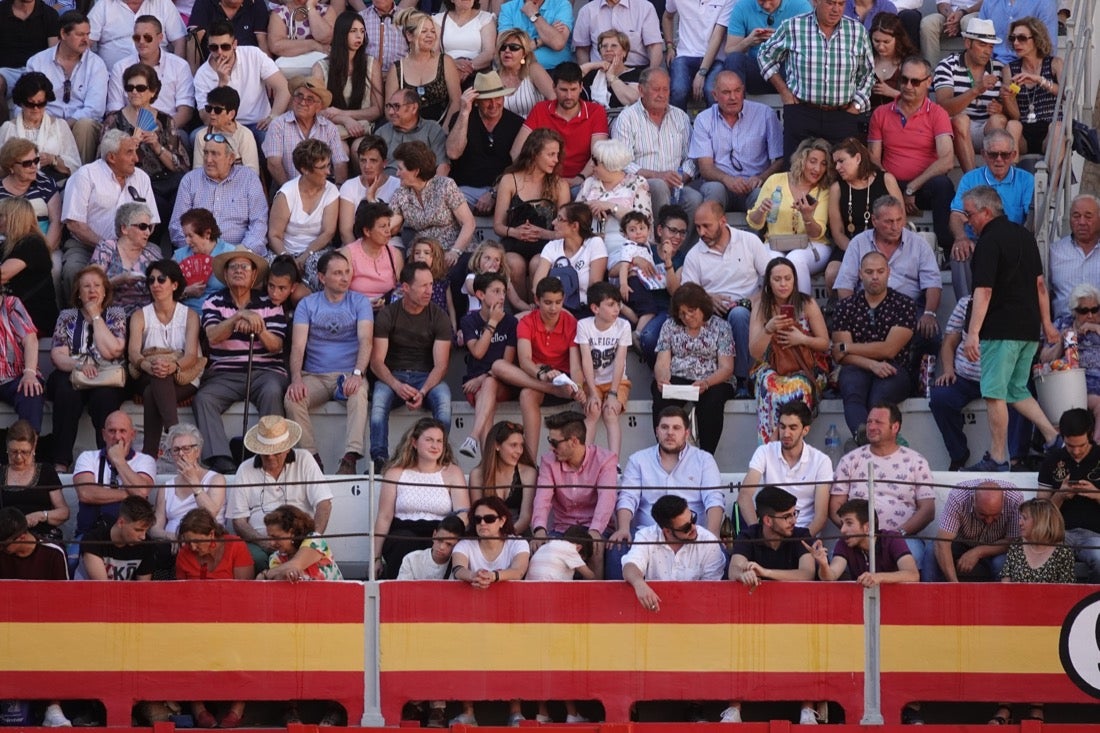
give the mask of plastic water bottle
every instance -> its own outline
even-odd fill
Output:
[[[779,211],[782,201],[782,192],[781,187],[776,187],[771,197],[771,201],[772,207],[768,213],[766,219],[768,224],[773,224],[777,222]]]
[[[681,200],[683,185],[674,188],[671,193],[670,200],[671,204],[679,204]],[[682,180],[685,173],[683,164],[678,167],[677,172]]]
[[[839,432],[836,424],[830,424],[825,439],[825,452],[835,468],[842,455],[841,450],[841,442]]]

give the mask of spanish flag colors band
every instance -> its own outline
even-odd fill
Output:
[[[851,721],[862,711],[864,646],[862,589],[851,583],[766,583],[752,593],[737,583],[653,583],[663,603],[657,614],[641,608],[626,583],[503,583],[483,592],[458,582],[382,583],[379,592],[378,659],[367,658],[375,623],[362,583],[246,583],[210,581],[165,583],[0,583],[0,689],[7,698],[101,698],[109,709],[109,724],[123,724],[134,701],[173,699],[333,699],[346,707],[352,723],[361,718],[375,669],[379,671],[381,707],[387,723],[396,724],[405,701],[427,699],[599,699],[609,721],[626,722],[634,701],[663,699],[834,700],[844,707]],[[883,707],[888,723],[908,700],[1043,700],[1051,702],[1089,702],[1093,700],[1065,665],[1075,652],[1059,649],[1068,616],[1088,604],[1095,587],[985,584],[918,584],[882,587],[881,655]],[[1086,666],[1099,649],[1077,649]],[[1074,636],[1077,647],[1088,647],[1089,634]]]

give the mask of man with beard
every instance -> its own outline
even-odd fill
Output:
[[[833,324],[833,357],[840,366],[839,386],[843,402],[845,421],[853,436],[858,438],[867,420],[869,405],[881,401],[897,403],[907,398],[910,390],[910,345],[916,324],[916,306],[913,300],[889,287],[890,268],[886,256],[876,250],[867,253],[860,260],[860,280],[863,290],[839,302]]]
[[[719,535],[724,513],[724,494],[718,466],[712,454],[688,444],[689,418],[683,408],[673,405],[665,408],[660,412],[656,429],[657,444],[633,453],[626,463],[616,506],[617,530],[609,537],[605,579],[622,579],[622,558],[628,550],[634,533],[654,524],[653,508],[663,497],[680,496],[687,502],[687,507],[698,516],[705,516],[706,529],[715,536]]]
[[[622,573],[624,580],[634,589],[642,607],[654,612],[660,611],[660,598],[646,580],[721,580],[724,561],[724,555],[715,534],[697,524],[698,514],[690,509],[684,497],[670,494],[657,499],[651,511],[653,524],[638,530],[635,544],[622,560]]]
[[[829,458],[821,451],[805,442],[812,424],[812,413],[802,400],[793,400],[781,405],[778,411],[778,439],[759,446],[753,454],[737,500],[743,523],[754,524],[759,521],[753,499],[758,490],[765,484],[787,486],[786,490],[796,496],[798,513],[796,526],[808,529],[811,536],[817,536],[823,528],[828,514],[829,492],[833,477],[833,468]]]
[[[811,538],[809,531],[795,524],[799,515],[796,496],[778,486],[765,485],[756,496],[756,511],[761,520],[741,530],[734,543],[728,574],[730,580],[742,582],[752,591],[764,580],[787,581],[813,581],[815,569],[814,558],[804,541]],[[721,722],[741,723],[740,701],[732,701],[721,716]],[[803,701],[799,724],[817,724],[813,701]]]
[[[831,562],[821,540],[816,540],[812,546],[803,542],[811,552],[817,567],[817,575],[820,580],[831,581],[840,580],[846,570],[849,578],[868,588],[887,583],[919,582],[919,572],[904,537],[893,531],[878,532],[876,537],[875,556],[875,572],[870,572],[868,556],[870,548],[869,504],[865,499],[851,499],[839,507],[838,512],[841,519],[840,537],[837,541]]]

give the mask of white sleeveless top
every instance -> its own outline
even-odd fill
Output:
[[[538,102],[544,101],[544,98],[535,86],[531,78],[527,75],[512,94],[504,97],[504,108],[525,119]]]
[[[299,186],[299,178],[295,177],[287,182],[279,189],[279,193],[285,196],[289,207],[290,215],[284,234],[285,251],[296,256],[305,251],[310,243],[316,239],[321,232],[324,212],[327,206],[339,199],[339,190],[332,182],[327,181],[320,201],[312,212],[306,212],[303,207]]]
[[[189,511],[199,508],[195,496],[191,493],[182,499],[178,497],[175,488],[177,476],[168,479],[163,489],[165,493],[165,510],[166,520],[165,531],[170,533],[175,534],[182,519]],[[220,475],[213,471],[209,471],[203,476],[201,484],[205,487],[209,487],[215,477]],[[222,507],[216,519],[219,524],[224,524],[227,502],[223,502]]]
[[[182,302],[177,302],[171,321],[167,324],[162,323],[155,312],[153,303],[143,306],[142,310],[144,321],[144,328],[142,338],[142,352],[152,349],[170,349],[177,352],[183,352],[186,345],[186,326],[189,309]]]
[[[436,521],[453,511],[453,506],[449,489],[444,485],[443,472],[425,473],[409,469],[403,469],[398,479],[400,483],[396,488],[396,496],[394,516],[399,519],[410,521],[423,520]]]

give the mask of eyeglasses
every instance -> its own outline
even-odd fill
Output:
[[[233,46],[232,42],[227,43],[208,43],[208,50],[212,53],[217,51],[228,52],[232,50]]]
[[[473,525],[483,524],[490,524],[494,523],[500,519],[500,516],[496,514],[475,514],[472,518]]]
[[[777,520],[784,521],[794,521],[799,515],[801,510],[795,509],[783,514],[773,514],[767,515]]]
[[[40,102],[33,102],[29,101],[24,103],[21,105],[23,108],[36,109],[40,109],[44,108],[49,104],[44,100]]]
[[[150,86],[145,84],[136,84],[134,85],[128,84],[123,87],[126,93],[136,92],[140,93],[144,93],[150,90]]]
[[[506,43],[501,45],[501,50],[506,50],[512,52],[518,52],[524,50],[524,48],[521,44],[515,43]]]
[[[206,133],[203,138],[204,142],[211,142],[211,141],[225,144],[229,144],[229,139],[221,133]]]
[[[248,262],[237,262],[235,263],[231,263],[226,266],[226,270],[233,271],[238,271],[249,270],[253,269],[252,263]]]
[[[127,191],[131,197],[132,201],[142,203],[146,203],[146,198],[142,197],[137,189],[132,185],[127,186]]]
[[[30,449],[22,449],[8,448],[7,452],[9,456],[26,456],[31,455],[35,452]]]
[[[177,446],[170,449],[170,453],[173,455],[180,455],[184,453],[193,451],[198,448],[198,444],[191,444],[187,445]]]
[[[67,104],[70,103],[72,94],[72,84],[71,80],[67,79],[63,83],[63,103]]]
[[[1010,159],[1014,151],[987,151],[984,153],[988,158],[995,159],[1001,159],[1006,160]]]
[[[768,27],[772,27],[775,23],[775,19],[774,14],[769,14],[766,19],[766,24]]]
[[[571,438],[565,438],[555,439],[548,436],[547,440],[551,447],[555,449],[563,443],[568,442]]]
[[[139,229],[144,232],[149,231],[153,229],[153,225],[149,223],[141,222],[128,224],[128,226]]]
[[[731,149],[729,159],[730,157],[730,164],[734,171],[740,173],[743,171],[743,166],[741,162],[737,158],[738,151]]]
[[[669,234],[674,236],[678,236],[682,237],[686,235],[688,229],[666,226],[664,226],[664,230]]]
[[[906,85],[916,87],[928,80],[930,77],[927,76],[919,78],[913,78],[902,75],[900,77],[900,84],[905,87]]]
[[[154,42],[155,38],[152,34],[138,34],[136,33],[132,35],[132,41],[135,43],[142,41],[142,40],[146,43],[150,43]]]
[[[384,105],[386,111],[397,111],[408,104],[408,102],[401,102],[399,103],[387,103]]]
[[[689,522],[687,524],[680,527],[670,527],[671,532],[679,534],[685,534],[691,531],[697,521],[697,513],[692,510]]]
[[[41,157],[37,156],[31,159],[19,161],[16,161],[16,163],[26,169],[29,169],[39,165],[41,161]]]
[[[152,275],[146,277],[146,284],[151,285],[155,282],[158,284],[165,284],[169,280],[168,276],[162,274],[154,276]]]
[[[307,104],[320,104],[320,99],[311,94],[295,93],[292,98],[297,102]]]
[[[221,106],[211,105],[207,104],[209,105],[205,105],[205,111],[209,114],[221,114],[227,111],[227,108]]]
[[[1033,36],[1029,35],[1020,34],[1008,35],[1008,40],[1013,43],[1018,42],[1023,43],[1032,40]]]
[[[967,220],[969,220],[979,212],[964,209],[962,213]]]
[[[1095,315],[1100,313],[1100,306],[1095,306],[1090,308],[1084,307],[1078,307],[1074,308],[1074,312],[1079,315]]]

